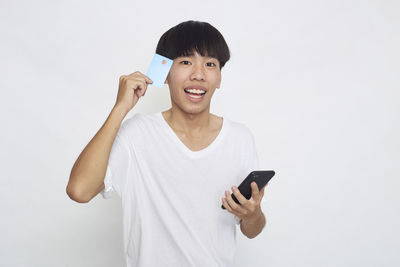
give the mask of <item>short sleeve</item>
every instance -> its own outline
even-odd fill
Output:
[[[101,193],[103,197],[103,198],[107,199],[111,197],[112,191],[114,191],[112,185],[112,177],[111,170],[109,166],[108,164],[105,177],[104,182],[105,187]]]
[[[122,195],[122,191],[125,186],[126,182],[128,178],[132,167],[131,165],[132,163],[131,154],[129,150],[129,147],[119,131],[116,137],[113,144],[111,149],[107,167],[106,174],[104,180],[105,188],[101,191],[101,195],[106,199],[111,197],[113,190],[120,196]]]

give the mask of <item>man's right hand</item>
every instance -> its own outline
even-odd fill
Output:
[[[119,80],[119,86],[117,98],[115,106],[118,106],[125,110],[127,114],[135,105],[138,101],[140,97],[144,96],[146,92],[148,84],[154,83],[153,81],[145,75],[138,71],[128,75],[122,75]]]

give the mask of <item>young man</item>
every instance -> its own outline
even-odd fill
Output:
[[[168,30],[160,39],[155,52],[174,60],[165,83],[169,85],[172,107],[168,110],[149,115],[136,114],[121,125],[123,119],[145,93],[152,81],[146,76],[139,72],[121,76],[116,103],[105,123],[79,156],[72,169],[67,189],[69,197],[78,202],[87,202],[100,193],[107,199],[113,190],[122,198],[124,243],[127,266],[231,266],[236,246],[236,223],[247,238],[253,238],[261,232],[265,224],[265,218],[260,206],[265,187],[259,191],[256,184],[252,183],[252,199],[246,200],[235,187],[252,171],[258,169],[258,159],[253,135],[245,125],[209,113],[213,92],[221,86],[221,70],[230,57],[229,49],[221,33],[207,22],[186,21]],[[241,204],[236,204],[231,197],[230,188]]]

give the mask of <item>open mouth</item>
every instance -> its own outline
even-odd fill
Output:
[[[184,90],[186,94],[188,94],[191,98],[198,99],[202,98],[206,93],[207,91],[199,89],[185,88]]]

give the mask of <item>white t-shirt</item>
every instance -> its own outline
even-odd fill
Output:
[[[106,187],[101,193],[105,199],[110,197],[111,191],[115,190],[122,200],[124,245],[127,267],[192,266],[232,266],[236,247],[236,225],[240,223],[239,218],[221,208],[225,190],[231,191],[231,186],[238,186],[251,171],[258,170],[258,160],[254,138],[250,130],[243,124],[224,118],[222,127],[216,139],[207,147],[199,151],[192,151],[181,141],[166,121],[160,112],[151,115],[137,114],[122,123],[111,150],[104,182]]]

